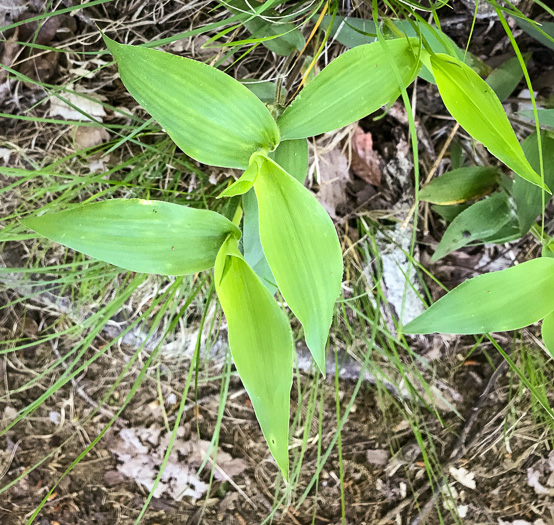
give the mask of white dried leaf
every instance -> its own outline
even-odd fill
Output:
[[[17,417],[18,412],[14,407],[10,406],[6,406],[4,409],[3,414],[3,419],[7,421],[11,421]]]
[[[171,438],[170,433],[161,434],[161,429],[153,427],[148,428],[140,427],[133,429],[125,429],[120,432],[120,438],[110,450],[121,462],[117,470],[142,485],[148,490],[152,490],[155,481]],[[208,452],[212,458],[215,451],[210,449],[210,442],[198,439],[195,434],[189,441],[183,439],[184,433],[181,427],[172,446],[170,457],[159,482],[154,492],[154,497],[160,497],[165,494],[179,502],[183,497],[201,498],[209,486],[197,477],[196,470],[203,462]],[[233,458],[229,453],[217,450],[216,463],[219,468],[215,468],[214,477],[219,480],[228,479],[239,474],[246,468],[246,464],[240,459]]]
[[[528,485],[535,490],[536,494],[541,495],[545,495],[554,496],[554,488],[548,488],[542,485],[539,480],[541,476],[541,471],[531,467],[527,469],[528,479]]]
[[[512,522],[511,521],[507,521],[500,519],[498,523],[498,525],[546,525],[546,524],[543,519],[538,519],[533,522],[530,522],[526,520],[518,519]]]
[[[10,157],[13,152],[14,151],[7,148],[0,148],[0,159],[2,159],[3,164],[7,166],[9,162]]]
[[[387,465],[390,455],[388,451],[383,449],[377,449],[373,450],[366,450],[366,456],[367,462],[374,465],[383,466]]]
[[[101,103],[95,101],[100,98],[89,94],[81,94],[74,91],[64,92],[61,95],[69,104],[58,98],[52,97],[50,100],[50,108],[47,115],[54,117],[60,117],[66,120],[87,121],[97,120],[101,122],[106,113]],[[83,113],[70,106],[72,105],[80,109]]]
[[[458,468],[450,467],[449,471],[453,478],[458,482],[464,486],[471,489],[476,490],[476,483],[474,477],[474,473],[469,472],[466,468],[462,467]]]
[[[89,161],[89,174],[96,173],[102,173],[106,171],[107,162],[109,161],[109,156],[105,156],[98,159],[92,158]]]

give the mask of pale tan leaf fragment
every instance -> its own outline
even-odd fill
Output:
[[[108,132],[105,128],[98,128],[79,125],[75,127],[74,138],[76,150],[91,148],[99,145],[109,140],[110,136]]]

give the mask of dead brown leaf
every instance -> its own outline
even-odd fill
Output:
[[[18,34],[16,30],[13,36],[4,43],[2,54],[0,56],[0,64],[11,67],[20,48],[20,45],[16,43]],[[4,67],[0,71],[0,84],[4,81],[7,75],[7,71]]]
[[[354,174],[365,181],[375,186],[380,186],[381,182],[381,176],[380,163],[381,159],[378,153],[373,148],[373,142],[371,133],[363,131],[361,127],[357,126],[352,137],[352,161],[351,166]]]
[[[51,79],[54,75],[59,59],[59,53],[51,52],[41,53],[43,54],[31,57],[24,62],[19,68],[20,73],[30,78],[35,81],[45,82]]]

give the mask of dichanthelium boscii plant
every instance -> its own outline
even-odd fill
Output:
[[[229,345],[236,368],[251,400],[266,441],[284,477],[288,478],[289,401],[293,372],[293,338],[287,316],[273,297],[277,289],[303,327],[305,340],[319,369],[325,374],[326,346],[335,303],[340,293],[343,267],[340,243],[330,217],[303,183],[307,169],[307,138],[351,124],[395,100],[416,77],[424,63],[433,74],[447,108],[462,127],[518,175],[546,190],[544,183],[528,163],[498,99],[484,81],[458,58],[426,49],[419,38],[404,37],[378,41],[349,50],[331,62],[282,110],[269,109],[244,85],[219,70],[202,63],[160,51],[105,40],[118,65],[121,78],[127,89],[189,157],[208,165],[245,170],[220,196],[242,199],[231,220],[215,212],[159,201],[120,199],[77,205],[63,211],[27,218],[22,223],[43,236],[95,258],[132,271],[166,275],[193,274],[213,267],[215,287],[228,324]],[[549,283],[554,288],[554,261],[535,261],[535,270],[551,276]]]

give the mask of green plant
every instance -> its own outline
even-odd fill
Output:
[[[238,371],[248,393],[270,449],[284,475],[288,479],[289,394],[292,383],[293,340],[288,320],[273,295],[277,288],[303,327],[306,342],[321,372],[325,371],[325,352],[335,301],[339,295],[343,268],[340,244],[331,219],[302,182],[306,173],[306,138],[345,126],[394,101],[416,77],[423,65],[433,74],[444,102],[456,121],[526,181],[548,191],[542,177],[530,166],[496,95],[482,79],[458,57],[435,52],[420,32],[413,37],[386,38],[378,31],[378,41],[349,50],[324,68],[285,109],[273,106],[271,112],[249,89],[219,70],[196,61],[141,47],[124,45],[105,39],[119,66],[121,78],[132,96],[160,123],[171,138],[187,155],[204,164],[245,170],[242,175],[219,195],[229,198],[224,216],[215,212],[156,201],[115,199],[110,201],[75,205],[67,210],[24,219],[22,223],[45,237],[99,259],[133,271],[181,276],[214,267],[215,286],[228,323],[230,348]]]

